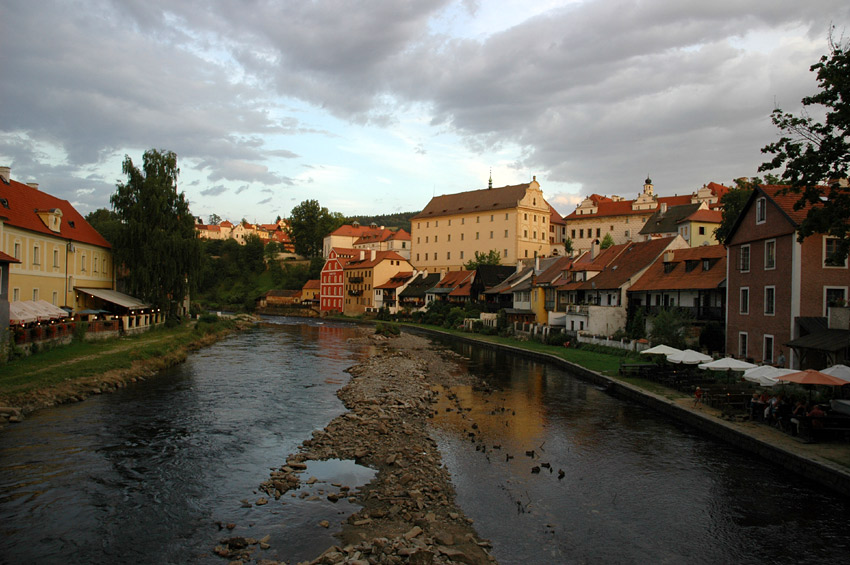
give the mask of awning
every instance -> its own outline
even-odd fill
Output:
[[[850,347],[850,331],[838,329],[825,329],[790,341],[784,344],[793,348],[809,349],[834,353]]]
[[[37,301],[16,301],[10,303],[10,324],[24,324],[39,321],[47,321],[53,319],[61,319],[68,316],[67,312],[43,300]]]
[[[129,295],[111,289],[95,288],[85,288],[75,287],[75,290],[116,305],[129,309],[142,309],[151,307],[138,299]]]

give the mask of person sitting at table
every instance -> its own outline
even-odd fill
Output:
[[[822,429],[824,426],[823,419],[826,415],[819,405],[815,404],[811,410],[807,414],[812,420],[811,424],[813,429]]]
[[[792,429],[792,435],[800,435],[800,430],[801,422],[800,418],[806,416],[807,412],[806,406],[804,402],[801,400],[796,402],[795,406],[791,414],[790,422],[795,426]]]

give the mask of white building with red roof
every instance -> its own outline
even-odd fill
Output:
[[[646,238],[639,234],[651,216],[663,207],[669,209],[676,206],[705,203],[708,209],[717,209],[720,205],[720,199],[730,189],[722,185],[712,182],[691,194],[670,196],[659,196],[655,194],[651,179],[647,178],[642,191],[636,199],[630,200],[614,195],[609,197],[593,194],[584,199],[575,211],[565,217],[566,225],[566,234],[572,241],[574,251],[588,251],[596,240],[600,242],[609,233],[617,245],[631,241],[640,241]]]
[[[84,218],[70,203],[39,190],[37,183],[22,183],[11,179],[11,168],[0,166],[0,251],[20,262],[9,264],[9,301],[44,300],[56,306],[65,306],[76,310],[86,300],[75,288],[114,289],[114,268],[111,246]]]

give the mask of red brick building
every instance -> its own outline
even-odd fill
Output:
[[[807,333],[811,320],[825,318],[829,304],[847,300],[850,275],[846,259],[841,265],[830,265],[827,258],[834,248],[835,239],[821,235],[808,236],[801,244],[797,240],[797,231],[809,208],[794,210],[793,206],[800,196],[795,194],[779,195],[782,186],[760,186],[753,192],[726,241],[728,251],[726,352],[740,358],[748,358],[758,363],[775,364],[782,351],[788,367],[800,369],[800,360],[785,344]]]
[[[344,306],[344,281],[343,270],[348,261],[355,257],[359,257],[360,251],[354,249],[340,248],[333,248],[328,252],[328,257],[322,269],[320,277],[320,288],[319,299],[321,312],[335,312],[342,313]]]

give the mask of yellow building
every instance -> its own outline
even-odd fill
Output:
[[[651,179],[647,178],[642,191],[635,200],[628,200],[616,195],[608,197],[595,194],[589,196],[570,214],[565,217],[567,235],[572,241],[574,252],[590,251],[595,241],[601,242],[607,233],[611,235],[615,244],[620,244],[632,241],[644,241],[646,237],[640,234],[646,223],[662,207],[670,208],[684,205],[705,203],[708,208],[713,209],[719,207],[719,200],[729,189],[722,185],[712,182],[691,194],[664,197],[655,195]]]
[[[9,266],[9,301],[44,300],[56,306],[81,309],[82,303],[78,303],[76,287],[113,289],[114,267],[110,245],[74,208],[70,203],[40,191],[35,183],[24,184],[11,179],[10,167],[0,167],[0,250],[20,261]]]
[[[422,211],[411,219],[411,263],[419,270],[434,272],[462,269],[465,263],[475,258],[475,252],[486,253],[496,249],[503,265],[514,265],[521,259],[551,255],[550,232],[550,208],[535,177],[531,183],[472,191],[434,197]]]
[[[358,250],[359,255],[349,260],[343,267],[344,293],[345,297],[343,308],[343,314],[350,316],[356,316],[377,309],[375,295],[376,291],[375,287],[382,285],[388,281],[395,275],[401,272],[410,272],[414,269],[405,258],[393,251]]]

